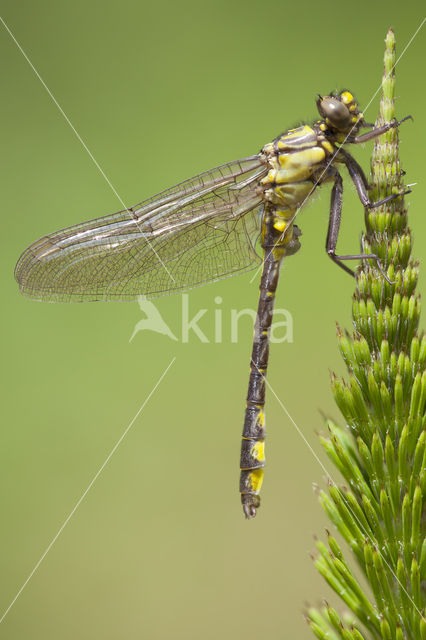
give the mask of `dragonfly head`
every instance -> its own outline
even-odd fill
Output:
[[[351,92],[346,89],[341,92],[324,96],[319,95],[316,104],[320,115],[323,119],[322,124],[326,125],[320,128],[329,131],[330,134],[336,136],[338,141],[340,137],[349,135],[355,136],[363,125],[364,116],[359,109],[358,104]]]

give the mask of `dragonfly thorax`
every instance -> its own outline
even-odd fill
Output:
[[[262,154],[269,169],[268,174],[260,181],[264,200],[274,206],[279,214],[287,220],[293,219],[296,211],[302,207],[319,185],[335,177],[334,163],[339,153],[339,144],[352,141],[364,123],[364,118],[352,93],[348,89],[339,93],[318,97],[317,108],[323,119],[316,122],[311,126],[305,125],[287,131],[262,148]]]
[[[334,147],[317,123],[312,126],[306,125],[287,131],[270,143],[263,147],[262,152],[266,159],[269,170],[267,174],[260,182],[263,189],[263,199],[272,206],[289,221],[298,209],[307,201],[317,185],[325,181],[329,176],[327,162],[335,151]]]

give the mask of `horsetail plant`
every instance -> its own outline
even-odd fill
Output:
[[[415,293],[419,266],[411,260],[411,234],[407,224],[407,209],[402,196],[378,208],[365,211],[366,230],[362,237],[362,251],[378,255],[387,275],[387,281],[375,263],[365,260],[357,278],[352,310],[354,329],[353,336],[338,327],[338,343],[350,377],[346,382],[332,376],[332,388],[335,400],[347,424],[345,429],[328,419],[329,437],[320,438],[326,452],[348,485],[340,486],[329,480],[328,492],[320,492],[320,501],[328,517],[352,550],[358,569],[355,573],[334,536],[327,531],[328,545],[318,540],[315,564],[319,572],[347,607],[348,612],[342,615],[326,602],[321,610],[310,608],[306,615],[307,622],[319,640],[426,640],[425,596],[426,580],[425,508],[424,503],[426,489],[425,406],[425,382],[426,338],[418,332],[420,312],[419,298]],[[376,139],[372,156],[370,181],[373,201],[394,193],[404,193],[398,150],[398,127]],[[395,36],[390,29],[385,40],[384,72],[378,126],[394,118],[395,57]]]

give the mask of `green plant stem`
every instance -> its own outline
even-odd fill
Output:
[[[323,610],[309,609],[306,618],[317,638],[339,639],[426,640],[425,604],[426,556],[425,532],[426,450],[425,417],[426,385],[426,341],[423,334],[419,334],[420,302],[416,292],[419,265],[411,260],[412,237],[408,227],[403,178],[399,157],[399,129],[393,128],[375,140],[371,161],[370,192],[373,201],[396,193],[398,197],[382,206],[365,211],[365,229],[361,242],[362,252],[377,254],[390,282],[385,279],[374,261],[364,260],[358,274],[352,309],[354,330],[352,336],[338,327],[338,344],[350,377],[346,382],[332,375],[332,388],[336,402],[346,422],[344,429],[328,420],[329,437],[320,437],[326,452],[349,486],[330,484],[328,492],[320,492],[320,501],[328,516],[350,548],[368,584],[367,590],[352,571],[351,565],[334,536],[328,534],[328,545],[317,542],[316,567],[352,614],[342,616],[328,605]],[[395,36],[390,29],[386,37],[381,101],[376,127],[394,119],[395,61]]]

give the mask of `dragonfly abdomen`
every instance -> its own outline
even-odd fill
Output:
[[[245,416],[242,438],[240,466],[240,491],[244,512],[247,518],[253,518],[260,503],[259,495],[263,480],[265,462],[264,447],[266,433],[264,411],[266,384],[266,377],[269,355],[270,334],[275,298],[281,263],[284,256],[295,252],[300,246],[297,233],[292,224],[295,209],[281,211],[270,205],[265,205],[262,227],[262,242],[264,253],[264,259],[257,315],[255,324]]]

